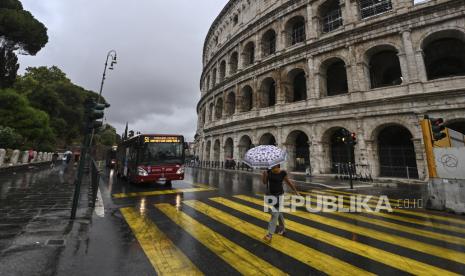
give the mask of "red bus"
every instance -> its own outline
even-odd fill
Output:
[[[179,135],[151,134],[142,134],[131,138],[123,142],[118,146],[117,175],[125,178],[131,183],[146,183],[159,182],[163,181],[169,187],[173,180],[184,180],[185,145],[183,136]]]

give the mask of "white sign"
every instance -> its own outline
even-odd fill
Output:
[[[452,179],[465,179],[465,147],[458,147],[456,148],[434,148],[434,152],[436,168],[437,172],[439,178]]]

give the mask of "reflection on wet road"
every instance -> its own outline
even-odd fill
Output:
[[[138,264],[150,267],[145,270],[167,275],[180,274],[192,275],[207,274],[221,275],[238,274],[270,275],[297,274],[394,275],[414,274],[425,275],[465,275],[465,217],[417,209],[396,209],[392,212],[326,213],[312,213],[303,209],[285,214],[287,231],[284,236],[274,235],[271,244],[262,240],[270,215],[263,211],[263,198],[259,196],[265,192],[259,176],[254,174],[198,169],[188,169],[185,181],[173,183],[173,188],[165,187],[161,184],[139,185],[130,185],[111,174],[109,179],[101,186],[105,208],[110,208],[120,213],[125,222],[124,226],[136,238],[132,241],[147,261]],[[303,194],[312,198],[324,195],[344,196],[341,206],[348,207],[352,193],[345,191],[306,189]],[[396,191],[408,199],[418,195],[405,191]],[[373,197],[366,205],[375,207],[378,197]],[[384,194],[383,190],[367,191],[363,193]],[[389,198],[393,206],[399,202],[394,198]]]

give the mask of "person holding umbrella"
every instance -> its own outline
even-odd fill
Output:
[[[285,232],[285,226],[284,217],[279,208],[280,197],[284,194],[284,189],[283,185],[284,181],[298,196],[299,194],[293,182],[289,179],[286,171],[281,169],[280,164],[285,162],[287,158],[287,153],[275,146],[266,145],[264,146],[260,146],[250,149],[246,154],[244,158],[244,162],[251,167],[255,168],[268,169],[263,172],[262,179],[263,184],[267,186],[267,195],[275,198],[274,202],[278,202],[273,206],[274,208],[271,213],[271,218],[269,222],[267,234],[263,238],[266,242],[271,242],[273,233],[284,234]],[[277,229],[278,221],[279,223],[279,228]]]

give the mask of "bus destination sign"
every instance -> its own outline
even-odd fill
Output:
[[[179,143],[181,142],[180,137],[168,136],[152,136],[148,137],[144,137],[144,142],[147,143]]]

